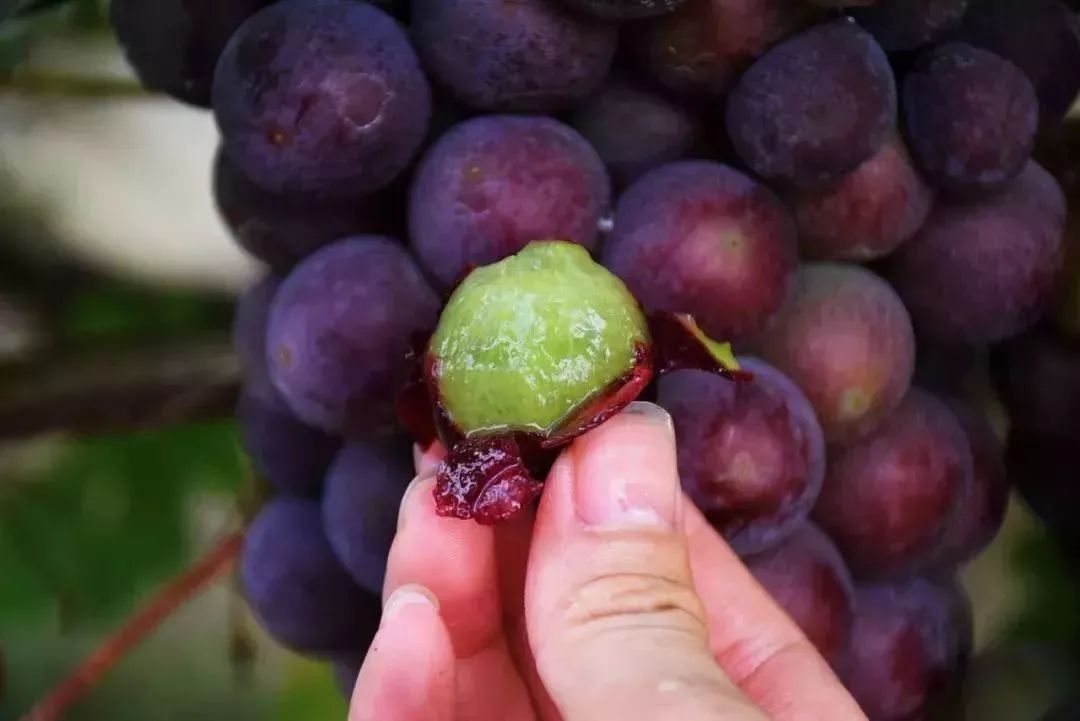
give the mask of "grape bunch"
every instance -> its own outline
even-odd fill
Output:
[[[1071,454],[1080,436],[1080,340],[1053,320],[1066,276],[1066,198],[1057,178],[1035,159],[1040,135],[1058,126],[1080,91],[1080,20],[1060,0],[219,0],[113,1],[115,32],[144,84],[213,111],[222,136],[212,186],[220,214],[241,247],[265,264],[266,276],[237,305],[234,343],[247,375],[237,415],[253,467],[274,492],[250,527],[241,572],[252,608],[270,634],[291,649],[330,660],[348,690],[378,625],[383,577],[400,501],[413,473],[410,441],[431,441],[407,409],[424,358],[458,363],[450,408],[482,431],[496,421],[550,430],[569,413],[586,426],[600,387],[544,393],[527,406],[514,400],[514,379],[490,383],[475,369],[534,362],[532,353],[500,355],[501,334],[528,313],[560,313],[580,320],[632,297],[641,309],[573,337],[596,354],[628,360],[648,336],[644,315],[685,313],[711,338],[731,342],[749,382],[691,369],[633,379],[674,417],[683,489],[834,668],[873,721],[919,719],[936,694],[960,680],[973,647],[971,611],[957,572],[986,548],[1001,528],[1013,485],[1065,541],[1080,545],[1080,501]],[[1006,449],[967,384],[986,360],[1013,425]],[[569,263],[532,245],[541,240],[575,244],[584,260]],[[525,504],[542,485],[542,468],[533,488],[509,488]],[[456,336],[439,324],[444,309],[465,332]],[[498,293],[498,313],[469,299]],[[556,355],[571,352],[552,339],[543,352]]]

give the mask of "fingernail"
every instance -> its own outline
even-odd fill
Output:
[[[397,528],[400,532],[405,526],[408,514],[407,511],[410,499],[415,493],[417,488],[427,480],[435,475],[435,470],[431,469],[415,477],[406,488],[403,494],[399,507]]]
[[[439,606],[437,599],[432,592],[422,586],[416,585],[404,585],[394,591],[385,603],[381,622],[385,623],[401,613],[405,609],[411,606],[423,606],[438,612]]]
[[[580,439],[574,450],[574,495],[578,516],[588,526],[607,528],[674,528],[678,522],[680,493],[675,452],[675,434],[670,416],[660,407],[650,403],[635,402],[618,416]]]

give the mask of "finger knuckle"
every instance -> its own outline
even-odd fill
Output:
[[[620,572],[600,575],[590,578],[573,593],[568,602],[566,612],[568,625],[579,629],[600,626],[650,625],[698,633],[705,633],[705,612],[700,600],[681,580],[648,573]]]

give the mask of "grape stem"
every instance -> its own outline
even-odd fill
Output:
[[[225,536],[200,559],[167,584],[144,606],[133,614],[124,625],[109,637],[21,719],[21,721],[57,721],[65,710],[81,698],[121,659],[151,633],[176,610],[207,587],[222,574],[231,568],[242,547],[243,535],[240,531]]]

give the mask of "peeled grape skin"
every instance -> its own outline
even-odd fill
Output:
[[[442,288],[450,288],[471,265],[487,265],[516,253],[531,241],[556,238],[576,242],[591,250],[596,246],[599,219],[610,208],[610,183],[601,159],[589,143],[570,127],[551,118],[536,116],[483,116],[459,124],[443,136],[422,159],[410,192],[409,219],[411,242],[419,263]]]
[[[386,186],[404,169],[424,138],[431,110],[430,89],[406,35],[395,20],[370,4],[345,0],[282,1],[264,9],[244,23],[226,47],[215,72],[213,99],[215,114],[229,157],[248,178],[272,192],[321,194],[330,197],[355,197]]]
[[[431,77],[454,94],[462,103],[479,110],[549,113],[566,108],[589,96],[602,82],[614,57],[617,40],[616,26],[569,10],[559,0],[413,0],[413,36]]]
[[[792,619],[826,660],[834,665],[846,648],[854,619],[855,593],[852,578],[842,558],[832,542],[823,532],[811,523],[806,523],[778,546],[743,559],[755,578]]]
[[[682,4],[686,0],[563,0],[570,6],[603,18],[619,20],[636,19],[669,13]]]
[[[458,286],[445,308],[428,350],[438,388],[436,396],[457,429],[467,435],[506,430],[548,433],[585,402],[629,372],[636,362],[638,345],[648,342],[648,331],[640,308],[620,280],[592,261],[583,247],[565,242],[536,242],[501,262],[475,270]]]
[[[326,655],[357,652],[366,649],[375,633],[380,605],[379,598],[358,587],[340,564],[324,534],[318,501],[282,497],[270,501],[261,509],[247,532],[240,567],[245,594],[254,613],[271,636],[294,651]]]
[[[267,4],[269,0],[139,0],[112,0],[109,7],[111,24],[128,60],[145,86],[162,91],[186,103],[204,107],[209,107],[214,70],[221,52],[234,31],[249,17]]]
[[[822,431],[809,402],[794,383],[763,361],[743,356],[738,359],[742,368],[755,376],[752,383],[734,383],[717,375],[698,371],[680,371],[663,376],[658,385],[658,403],[671,414],[676,430],[680,478],[687,494],[739,554],[755,553],[776,545],[803,525],[817,499],[825,471],[825,446]]]
[[[624,281],[647,311],[669,311],[691,314],[710,338],[729,340],[759,331],[782,305],[792,285],[797,261],[796,230],[788,210],[769,189],[727,165],[705,161],[684,161],[664,165],[644,175],[622,195],[615,210],[614,229],[603,246],[603,263]]]
[[[343,565],[361,587],[375,593],[382,591],[389,551],[397,529],[398,513],[404,493],[414,475],[410,442],[397,438],[374,441],[359,441],[346,444],[334,460],[326,477],[326,486],[322,501],[323,520],[329,542]]]
[[[886,55],[870,35],[846,18],[815,26],[773,47],[743,74],[729,95],[726,112],[727,129],[738,155],[756,173],[771,180],[803,187],[834,180],[858,167],[880,149],[894,128],[897,109],[895,81]]]
[[[675,103],[643,86],[621,79],[609,79],[605,85],[575,111],[572,124],[595,149],[617,187],[624,188],[648,171],[665,163],[681,159],[689,153],[703,132],[701,120],[690,108]]]
[[[885,50],[891,52],[914,50],[938,38],[961,23],[970,0],[877,0],[865,8],[858,8],[851,11],[856,20],[874,36]]]
[[[1060,281],[1063,261],[1063,236],[1066,202],[1058,183],[1033,161],[1005,190],[980,201],[954,205],[938,204],[923,228],[890,259],[890,278],[920,330],[931,337],[977,344],[1001,340],[1015,335],[1030,327],[1051,303]]]
[[[811,263],[800,266],[793,296],[757,341],[759,355],[791,378],[802,389],[815,408],[828,442],[851,442],[872,430],[897,407],[910,385],[915,363],[914,335],[909,315],[894,291],[882,279],[858,265]]]
[[[267,337],[267,357],[273,382],[294,413],[303,421],[330,432],[352,437],[388,429],[395,419],[395,397],[409,377],[405,358],[417,338],[435,327],[440,302],[405,250],[391,239],[375,236],[359,236],[334,243],[308,257],[284,280],[272,307]]]
[[[716,96],[724,94],[743,71],[773,44],[803,26],[815,13],[804,0],[691,0],[671,15],[656,19],[642,27],[637,43],[645,70],[666,87],[682,94]]]
[[[993,53],[962,43],[951,42],[940,45],[920,57],[905,79],[903,89],[905,127],[909,146],[920,168],[932,184],[948,192],[964,195],[980,195],[1000,188],[1021,172],[1030,158],[1038,125],[1038,104],[1033,85],[1019,68]]]
[[[338,201],[292,195],[282,195],[265,190],[244,176],[220,149],[215,160],[213,180],[213,195],[220,216],[239,245],[276,272],[286,273],[307,255],[332,242],[352,235],[383,232],[389,229],[384,199],[378,194]]]
[[[956,516],[958,503],[968,497],[973,479],[973,459],[968,439],[957,418],[941,400],[914,387],[897,410],[876,430],[855,444],[832,449],[822,492],[812,517],[834,539],[857,578],[895,577],[924,567]]]
[[[788,201],[798,225],[800,249],[805,256],[820,260],[845,260],[864,262],[888,255],[916,233],[928,216],[934,204],[934,193],[915,169],[902,139],[895,134],[880,150],[854,170],[833,182],[813,188],[798,189],[789,194]]]

